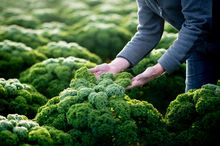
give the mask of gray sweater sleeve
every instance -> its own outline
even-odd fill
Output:
[[[209,25],[209,21],[211,16],[212,5],[211,0],[182,0],[181,2],[182,8],[182,12],[184,16],[185,20],[179,32],[177,40],[173,43],[167,51],[158,61],[168,73],[170,73],[177,69],[180,63],[184,62],[187,58],[190,53],[191,49],[196,47],[196,43],[200,48],[198,49],[203,49],[204,45],[201,45],[204,43],[204,39],[208,32]]]
[[[137,0],[138,8],[138,20],[139,22],[136,33],[132,38],[125,46],[122,50],[116,57],[121,57],[126,59],[130,62],[131,66],[134,66],[155,47],[160,40],[161,36],[163,32],[164,22],[164,20],[156,14],[152,12],[146,4],[144,0]]]

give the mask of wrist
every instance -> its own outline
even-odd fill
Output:
[[[126,69],[130,66],[130,64],[126,59],[119,57],[116,58],[112,61],[109,63],[110,67],[112,67],[117,71],[115,72],[120,72]]]
[[[164,69],[158,62],[157,64],[152,67],[153,69],[153,74],[156,76],[158,76],[162,74],[162,72],[163,74],[165,70]]]

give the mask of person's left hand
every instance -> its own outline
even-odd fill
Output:
[[[148,67],[145,71],[138,75],[133,78],[132,81],[131,85],[130,85],[125,89],[130,89],[136,87],[140,87],[142,86],[151,80],[159,76],[165,71],[163,67],[158,63],[157,64],[151,67]]]

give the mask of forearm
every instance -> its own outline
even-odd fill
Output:
[[[185,21],[184,21],[180,30],[178,34],[178,38],[167,50],[167,51],[158,61],[168,73],[171,73],[178,68],[181,63],[185,62],[185,61],[189,56],[191,52],[192,51],[196,49],[197,50],[201,51],[206,50],[207,44],[206,40],[208,33],[210,29],[211,11],[212,10],[211,5],[211,1],[209,0],[196,0],[198,1],[190,0],[183,0],[181,4],[182,4],[182,12],[185,18]]]
[[[146,4],[144,0],[137,0],[138,8],[138,19],[139,23],[137,28],[137,32],[135,34],[132,38],[118,54],[117,57],[127,58],[126,59],[131,63],[131,67],[135,65],[147,55],[158,43],[159,42],[163,32],[164,20],[152,11]]]

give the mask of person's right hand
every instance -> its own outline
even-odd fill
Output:
[[[97,78],[99,78],[100,75],[104,73],[109,72],[115,74],[120,72],[129,67],[130,64],[126,59],[122,58],[115,58],[112,62],[108,64],[106,63],[101,64],[96,66],[96,67],[89,69],[89,71],[93,73],[96,77]]]

